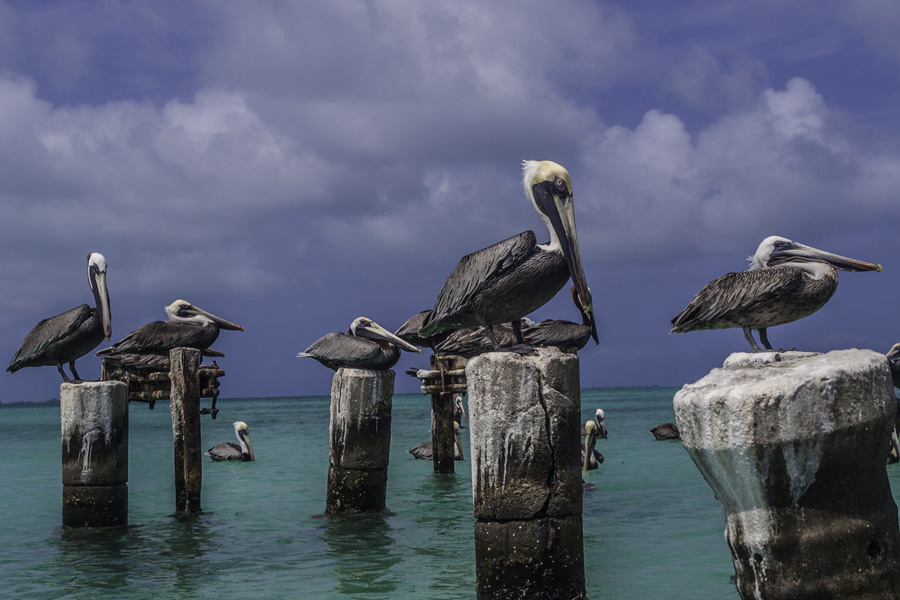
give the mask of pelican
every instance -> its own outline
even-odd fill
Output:
[[[396,336],[413,345],[424,348],[433,348],[435,341],[433,338],[424,338],[419,336],[418,332],[424,324],[431,310],[427,309],[419,312],[411,317],[399,328],[395,332]]]
[[[63,369],[64,362],[68,364],[75,381],[82,381],[75,368],[75,360],[83,356],[98,346],[105,338],[109,340],[111,333],[110,305],[106,280],[107,266],[105,257],[97,252],[87,255],[89,284],[97,307],[93,308],[86,304],[81,305],[57,316],[42,320],[28,333],[6,371],[12,373],[24,367],[50,366],[56,365],[64,381],[70,381]]]
[[[893,384],[895,388],[900,388],[900,343],[893,346],[886,355],[889,365]]]
[[[607,439],[608,435],[607,429],[605,427],[605,414],[603,410],[598,408],[595,412],[595,417],[594,421],[595,425],[598,429],[597,433],[599,438]],[[581,435],[583,438],[586,434],[586,429],[585,425],[582,425],[581,430]]]
[[[456,395],[454,399],[454,420],[460,427],[462,426],[461,422],[463,418],[468,418],[464,406],[463,399],[461,395]]]
[[[193,348],[207,351],[207,355],[222,355],[216,351],[208,351],[209,347],[215,342],[221,329],[243,331],[243,327],[221,318],[199,308],[184,300],[177,300],[164,308],[170,320],[152,322],[140,327],[112,346],[96,353],[112,364],[131,372],[148,372],[154,370],[168,371],[168,354],[171,349],[180,347]],[[164,368],[158,369],[161,364]]]
[[[585,439],[582,446],[582,462],[583,460],[582,470],[585,471],[597,469],[599,465],[604,462],[604,457],[595,447],[600,431],[599,426],[592,420],[588,420],[584,425]]]
[[[249,437],[249,429],[246,423],[238,421],[233,423],[235,433],[239,443],[229,442],[218,443],[212,447],[204,454],[211,457],[213,461],[254,461],[255,459]]]
[[[671,440],[680,439],[680,432],[677,426],[672,423],[664,423],[648,431],[653,434],[656,440]]]
[[[446,331],[484,326],[494,351],[507,350],[526,353],[532,349],[523,341],[519,319],[544,305],[571,279],[577,289],[579,304],[591,320],[591,334],[597,342],[591,296],[583,271],[574,218],[572,187],[568,172],[559,164],[549,161],[523,161],[525,193],[546,225],[550,235],[549,243],[538,245],[533,231],[527,231],[462,258],[442,287],[432,311],[417,334],[427,338]],[[493,326],[508,322],[512,324],[517,344],[503,349],[494,335]]]
[[[314,342],[304,352],[298,353],[297,357],[311,357],[332,370],[336,370],[342,367],[375,370],[387,370],[394,366],[399,360],[401,348],[407,351],[421,353],[420,349],[393,334],[366,317],[358,317],[352,323],[347,333],[330,333]]]
[[[433,460],[433,440],[428,440],[407,451],[417,459],[428,460]],[[454,421],[454,460],[459,461],[464,461],[461,438],[460,426],[458,422]]]
[[[697,330],[739,327],[743,329],[744,335],[754,352],[762,352],[751,334],[755,328],[765,349],[773,350],[767,338],[767,328],[794,321],[812,314],[824,306],[836,290],[838,280],[835,268],[848,271],[882,271],[881,265],[856,260],[815,249],[779,236],[770,236],[763,240],[754,256],[749,258],[750,266],[747,271],[726,274],[707,284],[694,298],[685,309],[672,320],[673,327],[669,333],[683,333]]]
[[[535,347],[556,347],[564,352],[573,351],[577,352],[586,345],[594,330],[592,316],[582,310],[577,298],[577,289],[573,286],[570,290],[575,304],[582,315],[582,324],[564,320],[545,320],[522,329],[525,342]]]
[[[470,358],[495,349],[485,327],[479,327],[475,329],[460,329],[445,333],[444,338],[434,344],[434,351],[439,354],[448,354]],[[503,348],[517,343],[513,328],[499,323],[493,329],[494,337]],[[530,324],[531,320],[523,319]]]

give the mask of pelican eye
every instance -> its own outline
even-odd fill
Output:
[[[560,177],[555,177],[554,184],[559,191],[564,193],[568,193],[568,192],[565,180]]]

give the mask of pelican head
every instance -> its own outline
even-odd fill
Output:
[[[249,460],[254,461],[255,459],[249,437],[249,427],[245,422],[241,421],[233,422],[234,429],[240,445],[242,454],[246,454],[249,455]]]
[[[857,260],[823,251],[801,244],[780,236],[769,236],[761,242],[754,256],[749,257],[750,270],[790,263],[817,262],[825,262],[831,264],[835,268],[847,271],[882,271],[882,265]]]
[[[107,340],[111,339],[111,318],[109,297],[106,279],[107,269],[107,265],[105,257],[99,253],[94,252],[87,255],[89,284],[95,300],[96,307],[100,317],[104,333]]]
[[[457,422],[462,419],[467,417],[466,412],[464,406],[463,399],[461,395],[456,395],[454,399],[454,414],[458,416]],[[900,344],[897,345],[900,346]]]
[[[598,437],[603,439],[607,439],[608,433],[605,427],[605,414],[603,410],[598,408],[595,414],[595,418],[598,430]]]
[[[348,333],[353,336],[362,337],[392,344],[411,352],[422,353],[419,348],[405,341],[399,337],[385,329],[370,319],[362,316],[357,318],[352,322]]]
[[[593,314],[591,293],[587,285],[582,263],[575,224],[572,187],[569,174],[565,168],[553,161],[537,161],[525,160],[523,164],[523,183],[526,195],[547,226],[551,236],[551,240],[548,249],[561,251],[565,257],[571,277],[577,292],[577,303],[585,316],[589,316],[590,320],[592,337],[598,344],[598,339]]]
[[[184,300],[177,300],[164,308],[170,321],[192,322],[202,325],[216,324],[223,329],[244,331],[243,327],[214,315],[199,308]]]

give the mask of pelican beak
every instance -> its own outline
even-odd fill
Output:
[[[218,325],[221,329],[232,330],[237,330],[244,331],[244,328],[241,326],[226,320],[194,306],[192,306],[192,310],[195,314],[204,316]]]
[[[549,219],[564,254],[570,275],[575,288],[575,298],[584,318],[590,322],[591,334],[595,343],[599,343],[592,305],[592,296],[585,277],[578,239],[571,193],[567,195],[558,194],[548,186],[535,186],[534,191],[536,201],[541,205]]]
[[[104,334],[108,341],[111,337],[111,320],[110,305],[106,277],[106,269],[100,270],[96,265],[91,264],[89,270],[89,282],[95,301],[102,325]]]
[[[774,260],[798,257],[828,262],[837,269],[859,272],[866,271],[875,271],[882,272],[882,266],[878,264],[861,261],[820,250],[793,241],[792,243],[774,252],[769,261],[769,265]]]
[[[395,345],[410,352],[422,353],[420,349],[387,330],[369,319],[356,320],[354,330],[356,335],[385,341]]]

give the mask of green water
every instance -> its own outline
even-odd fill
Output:
[[[143,405],[130,405],[129,527],[112,531],[62,531],[59,409],[45,406],[1,408],[5,434],[0,503],[3,508],[0,565],[3,599],[250,599],[311,598],[474,599],[474,547],[470,463],[457,463],[457,475],[434,476],[430,462],[416,461],[405,450],[430,437],[429,402],[425,396],[399,395],[394,398],[391,459],[387,497],[390,515],[347,519],[323,518],[328,455],[328,398],[221,399],[218,419],[203,418],[204,447],[233,439],[232,421],[240,419],[249,423],[256,463],[203,463],[203,515],[186,521],[172,517],[174,501],[170,418],[165,402],[150,411]],[[607,460],[599,469],[585,474],[584,541],[587,591],[591,598],[717,600],[739,597],[728,580],[734,570],[724,538],[722,511],[679,442],[656,442],[647,430],[672,419],[672,388],[584,389],[582,399],[584,418],[592,417],[596,407],[604,408],[609,437],[598,445]],[[468,448],[468,428],[463,429],[464,447]],[[891,465],[892,485],[898,472]]]

